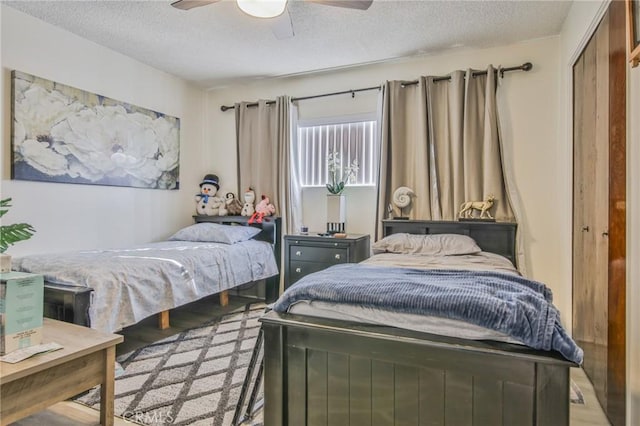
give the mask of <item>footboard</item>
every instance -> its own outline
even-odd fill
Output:
[[[88,327],[90,326],[89,311],[92,289],[87,287],[73,286],[68,286],[45,282],[44,287],[44,316],[58,320],[72,323]]]
[[[370,326],[334,320],[306,317],[271,312],[262,318],[265,340],[265,425],[272,425],[464,425],[533,425],[548,426],[569,424],[569,368],[575,365],[555,353],[531,350],[519,345],[464,340],[386,327]]]

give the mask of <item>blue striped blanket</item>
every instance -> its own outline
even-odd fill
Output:
[[[358,305],[405,313],[436,316],[463,321],[504,333],[532,348],[557,351],[570,361],[582,364],[583,352],[567,334],[561,325],[559,312],[552,302],[552,293],[544,284],[526,279],[520,276],[496,272],[459,270],[427,270],[355,264],[341,264],[304,277],[294,285],[287,289],[274,305],[273,309],[278,312],[286,312],[291,305],[301,300],[309,300]]]

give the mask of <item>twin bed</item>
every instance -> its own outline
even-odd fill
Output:
[[[470,222],[384,221],[384,241],[373,246],[385,251],[358,265],[340,265],[304,278],[286,291],[262,320],[265,340],[265,425],[569,425],[569,368],[581,362],[581,351],[565,334],[547,288],[520,277],[515,269],[515,224]],[[472,249],[454,244],[452,254],[445,248],[450,242],[442,234],[470,235],[480,248]],[[436,275],[436,295],[422,296],[423,275]],[[434,247],[430,238],[411,237],[403,234],[435,234],[441,237]],[[448,316],[428,315],[434,309],[444,309]],[[409,245],[408,254],[397,249]],[[382,300],[392,305],[378,306]],[[466,318],[478,321],[468,325]],[[517,281],[514,286],[504,281]]]
[[[302,279],[283,294],[263,318],[264,345],[265,425],[569,425],[569,368],[579,365],[582,353],[565,334],[546,287],[520,278],[515,267],[515,224],[506,223],[387,220],[383,222],[384,239],[373,246],[383,252],[358,265],[338,265]],[[91,327],[112,332],[133,324],[144,318],[245,283],[267,279],[267,301],[275,301],[279,282],[280,239],[279,218],[265,220],[256,236],[221,243],[186,228],[169,241],[121,250],[104,250],[42,257],[32,256],[16,261],[17,269],[43,274],[50,285],[91,287],[94,292],[88,315]],[[422,297],[423,275],[430,275],[444,298]],[[196,221],[247,225],[247,218],[200,217]],[[446,316],[428,314],[434,309],[446,309]],[[512,312],[512,305],[521,305],[520,288],[527,302]],[[464,235],[471,239],[451,239],[445,235]],[[435,235],[442,238],[424,239],[414,236]],[[514,288],[500,280],[519,282]],[[380,307],[382,299],[393,304]]]
[[[247,226],[247,217],[198,217],[195,225],[184,228],[165,241],[118,249],[89,250],[67,253],[28,256],[14,260],[13,268],[20,271],[43,274],[47,289],[73,294],[78,288],[91,289],[93,293],[86,312],[77,312],[75,321],[106,332],[118,331],[154,314],[159,314],[160,327],[168,327],[168,310],[214,294],[224,294],[228,290],[244,284],[266,280],[267,298],[275,299],[279,280],[278,265],[280,247],[279,218],[270,218],[255,226]]]

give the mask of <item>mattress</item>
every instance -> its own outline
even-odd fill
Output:
[[[434,316],[428,316],[388,311],[371,307],[306,300],[292,305],[288,312],[294,314],[330,318],[369,324],[389,326],[440,335],[475,340],[489,340],[520,344],[520,342],[503,333],[462,321]],[[502,256],[493,253],[482,252],[472,255],[440,256],[431,256],[389,253],[376,254],[361,263],[365,264],[387,266],[396,266],[423,269],[438,269],[488,271],[494,271],[519,275],[519,273],[510,261]]]
[[[42,274],[47,282],[58,284],[89,287],[94,290],[89,311],[91,327],[106,332],[113,332],[134,324],[149,316],[249,282],[261,280],[277,274],[278,270],[271,244],[260,241],[251,240],[234,244],[176,241],[158,242],[129,248],[81,251],[66,253],[28,256],[14,259],[13,270]]]

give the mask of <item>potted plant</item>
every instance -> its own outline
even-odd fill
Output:
[[[333,151],[328,156],[327,162],[328,164],[329,182],[326,186],[329,192],[334,195],[340,195],[345,188],[346,182],[350,182],[355,176],[359,169],[359,165],[356,159],[349,165],[343,168],[342,167],[342,163],[339,152]]]
[[[35,229],[30,224],[24,223],[16,223],[18,224],[4,225],[0,225],[0,272],[2,273],[9,272],[11,268],[11,256],[6,254],[5,253],[9,246],[21,241],[27,240],[35,233]],[[4,216],[9,210],[11,199],[12,198],[8,198],[0,200],[0,218]]]
[[[345,188],[345,184],[353,179],[360,168],[356,159],[349,165],[343,168],[339,152],[333,151],[328,156],[327,161],[329,178],[329,182],[326,186],[330,194],[327,197],[327,233],[332,234],[346,231],[345,230],[346,213],[345,198],[342,193]]]

